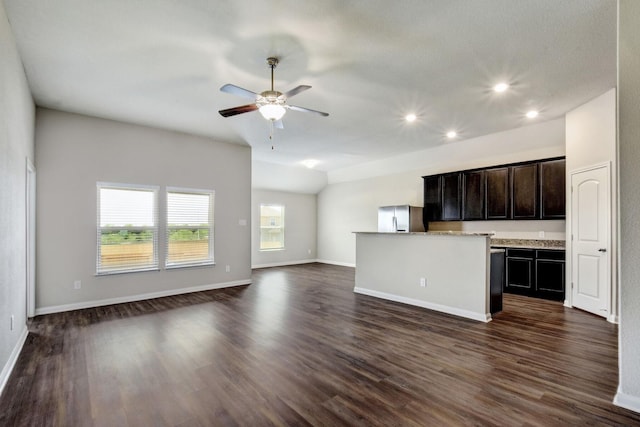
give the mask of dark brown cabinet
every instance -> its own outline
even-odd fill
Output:
[[[565,219],[565,158],[555,158],[541,160],[428,176],[424,176],[424,210],[423,217],[425,225],[430,221],[487,220],[508,220]]]
[[[427,224],[430,221],[440,221],[442,218],[442,196],[441,175],[436,175],[432,176],[423,177],[424,183],[424,198],[423,221],[426,229],[428,229]]]
[[[463,185],[462,210],[462,220],[481,220],[485,218],[484,206],[485,198],[485,174],[483,170],[478,171],[469,171],[462,174]]]
[[[538,164],[536,163],[511,166],[511,183],[512,219],[538,219]]]
[[[446,221],[453,220],[462,220],[461,201],[461,173],[455,171],[455,173],[442,174],[442,220]]]
[[[565,296],[565,251],[553,250],[536,250],[535,271],[535,296],[548,299],[559,300],[564,300]]]
[[[564,158],[558,160],[544,161],[539,163],[540,192],[540,214],[542,219],[565,219],[565,214],[566,195],[565,186],[565,171],[566,167]]]
[[[486,213],[485,217],[487,220],[502,219],[509,219],[510,196],[509,189],[509,167],[485,169],[486,189]]]
[[[506,276],[504,292],[515,293],[525,295],[531,295],[534,288],[534,262],[535,254],[533,249],[522,249],[506,248]]]
[[[506,248],[506,254],[505,281],[504,292],[518,294],[540,298],[556,300],[564,300],[565,296],[565,250]]]

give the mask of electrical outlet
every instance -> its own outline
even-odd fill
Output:
[[[422,287],[426,287],[426,278],[420,278],[420,286]]]
[[[73,283],[74,289],[76,290],[81,289],[81,280],[75,280]]]
[[[539,231],[539,238],[544,238],[545,236],[545,232],[543,231]]]
[[[311,255],[312,251],[311,249],[308,249],[308,254]]]
[[[226,265],[225,270],[228,274],[230,271],[230,265]]]

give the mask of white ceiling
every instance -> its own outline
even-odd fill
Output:
[[[329,171],[398,154],[446,144],[445,131],[455,128],[464,140],[528,124],[522,114],[532,107],[541,111],[538,121],[552,120],[616,85],[616,0],[362,0],[268,1],[246,0],[222,1],[204,0],[4,0],[35,102],[40,106],[208,136],[220,141],[252,145],[254,160],[293,165],[308,157],[320,160],[317,170]],[[223,119],[216,111],[248,103],[246,99],[219,92],[219,87],[228,82],[259,93],[270,86],[266,57],[277,56],[282,61],[276,70],[276,90],[285,91],[303,83],[314,87],[292,99],[290,103],[331,113],[327,118],[289,110],[284,119],[285,130],[275,132],[274,151],[270,148],[268,123],[256,112]],[[490,89],[500,79],[508,81],[513,89],[499,96]],[[414,124],[406,124],[402,117],[413,110],[420,117]]]

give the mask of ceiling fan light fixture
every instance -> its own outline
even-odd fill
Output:
[[[271,121],[277,121],[282,119],[286,112],[286,108],[279,104],[271,103],[267,103],[269,104],[264,104],[259,107],[259,111],[264,118]]]

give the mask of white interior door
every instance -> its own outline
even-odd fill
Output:
[[[605,317],[609,315],[610,271],[611,260],[610,249],[610,188],[609,167],[607,165],[571,174],[571,187],[572,255],[572,306]]]

